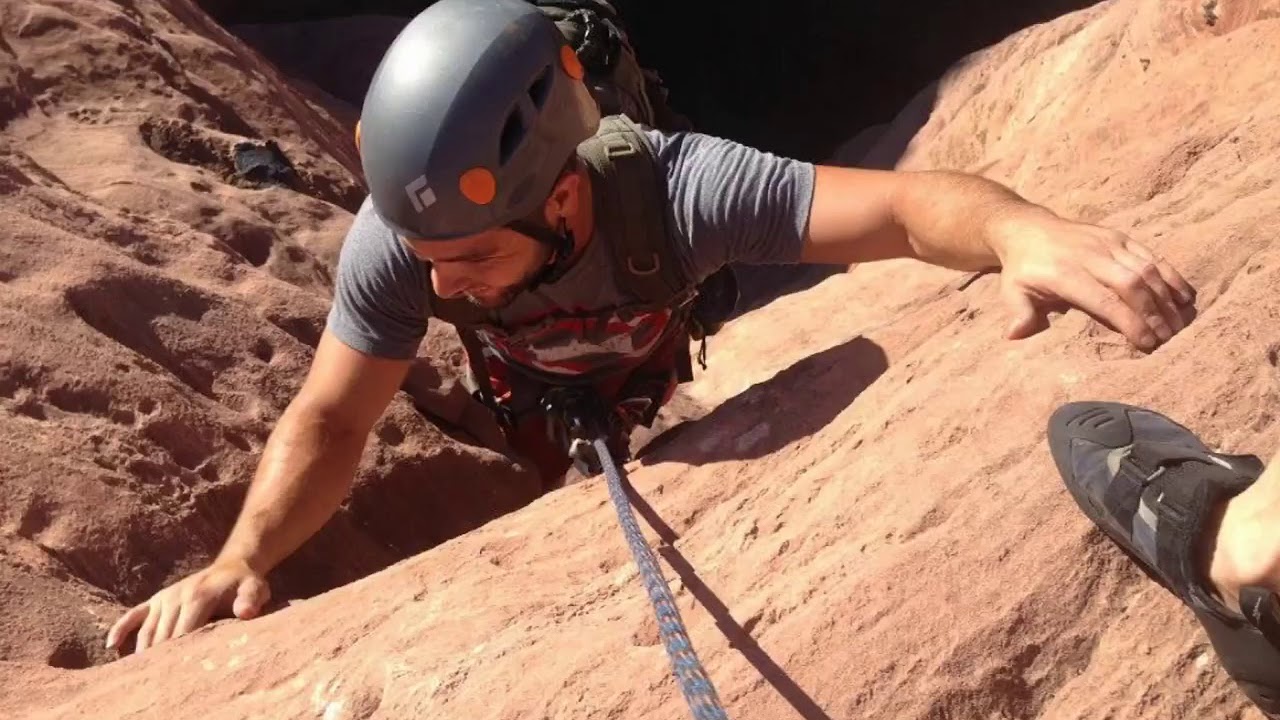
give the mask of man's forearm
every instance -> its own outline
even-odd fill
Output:
[[[366,440],[366,434],[355,432],[339,423],[329,422],[320,414],[292,404],[281,417],[267,444],[236,524],[218,557],[218,561],[243,560],[258,572],[266,574],[313,535],[331,518],[348,492]]]
[[[1001,184],[973,175],[948,171],[901,172],[818,166],[804,247],[800,256],[803,262],[849,264],[896,258],[911,258],[959,270],[979,270],[1000,267],[1006,242],[1028,240],[1035,232],[1044,232],[1046,219],[1059,219],[1050,211],[1025,200]]]
[[[1004,239],[1018,236],[1018,227],[1028,220],[1055,217],[1051,211],[1027,201],[1006,187],[978,176],[946,171],[904,173],[891,201],[894,220],[905,232],[910,255],[928,263],[960,270],[982,270],[1000,266],[1000,244]]]

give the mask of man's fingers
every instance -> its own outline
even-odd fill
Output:
[[[178,619],[180,607],[180,603],[168,602],[162,604],[160,611],[160,618],[156,626],[156,631],[152,639],[152,645],[157,644],[171,638]]]
[[[1120,332],[1134,345],[1145,350],[1153,350],[1157,344],[1157,338],[1143,317],[1110,288],[1087,273],[1079,272],[1062,279],[1061,290],[1057,293],[1064,299]]]
[[[121,645],[123,638],[140,626],[147,614],[149,606],[146,602],[132,608],[116,621],[108,632],[105,646],[109,649],[117,648]]]
[[[1151,336],[1151,343],[1140,339],[1135,343],[1145,349],[1153,349],[1157,343],[1157,337],[1161,342],[1172,337],[1173,331],[1164,319],[1156,298],[1144,277],[1116,260],[1108,254],[1087,266],[1090,272],[1106,287],[1114,293],[1131,312],[1136,314],[1144,328],[1138,335],[1147,334]]]
[[[211,616],[215,605],[213,601],[197,597],[188,602],[184,603],[178,616],[174,631],[174,637],[182,636],[207,623]]]
[[[1138,242],[1129,239],[1125,244],[1125,249],[1134,255],[1144,260],[1154,263],[1158,271],[1165,281],[1177,294],[1179,303],[1188,304],[1194,301],[1196,294],[1195,290],[1187,280],[1166,260],[1156,255],[1145,246]]]
[[[233,614],[240,619],[251,619],[257,617],[263,606],[270,598],[270,589],[266,582],[259,577],[247,577],[242,579],[236,590],[236,596],[233,602]]]
[[[136,652],[141,652],[148,648],[152,643],[152,639],[158,623],[160,614],[158,605],[154,601],[148,605],[148,611],[141,628],[138,633],[136,645]]]
[[[1155,296],[1162,316],[1168,326],[1175,332],[1180,331],[1185,325],[1172,289],[1160,272],[1154,262],[1142,258],[1122,249],[1118,249],[1112,252],[1116,260],[1144,279],[1148,287]]]
[[[1048,328],[1048,320],[1047,313],[1040,310],[1036,305],[1029,294],[1014,284],[1007,283],[1002,286],[1002,292],[1010,309],[1010,321],[1006,327],[1005,338],[1012,340],[1022,339]]]

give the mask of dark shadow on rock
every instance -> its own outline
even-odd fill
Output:
[[[711,616],[728,641],[792,707],[798,716],[804,720],[831,720],[831,718],[804,689],[799,686],[768,654],[750,634],[732,615],[729,609],[699,577],[691,564],[675,546],[678,536],[673,530],[629,483],[624,483],[624,489],[636,511],[658,535],[661,542],[657,551],[677,573],[683,584],[700,604]],[[751,619],[748,624],[754,625]]]
[[[860,336],[807,357],[727,401],[704,417],[675,426],[649,443],[637,456],[644,465],[673,461],[694,465],[731,459],[755,459],[771,454],[822,429],[888,368],[887,357],[882,348],[867,338]],[[674,441],[692,427],[702,428],[701,438],[688,437],[680,443]]]

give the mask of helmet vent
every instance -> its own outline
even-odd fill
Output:
[[[546,66],[539,74],[530,85],[528,89],[529,96],[535,107],[541,109],[549,94],[552,76],[550,66]]]
[[[502,129],[499,144],[499,164],[505,165],[518,148],[526,133],[526,129],[521,116],[518,106],[509,115]]]

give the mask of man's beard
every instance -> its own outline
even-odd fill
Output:
[[[491,310],[501,309],[512,303],[519,295],[536,287],[545,282],[555,282],[568,268],[563,264],[564,258],[557,258],[557,250],[567,256],[573,255],[574,241],[573,235],[562,218],[559,227],[559,232],[525,223],[518,231],[536,240],[540,240],[546,252],[537,266],[516,283],[504,289],[498,299],[493,301],[485,301],[469,295],[465,296],[470,303],[479,307]]]
[[[485,300],[469,295],[464,296],[468,302],[475,306],[489,310],[497,310],[507,307],[521,294],[536,286],[539,275],[543,272],[543,264],[528,273],[518,282],[503,289],[501,295],[495,300]]]
[[[495,300],[490,300],[482,299],[469,295],[464,296],[468,302],[475,306],[489,310],[496,310],[504,308],[512,303],[518,295],[527,288],[528,283],[522,283],[521,285],[510,287],[504,290],[500,296]]]

